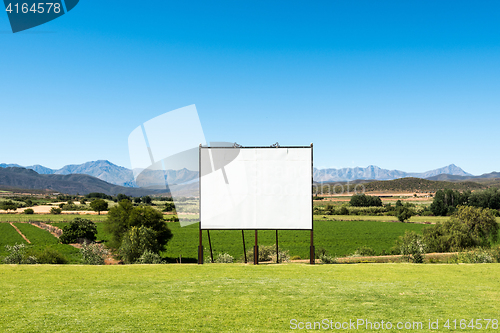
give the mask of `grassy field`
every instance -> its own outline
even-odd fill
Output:
[[[28,244],[17,231],[8,223],[0,223],[0,256],[5,256],[9,254],[6,252],[5,245],[9,245],[22,244]]]
[[[384,249],[387,253],[394,244],[395,240],[407,230],[412,230],[420,233],[426,225],[420,224],[392,223],[372,221],[314,221],[315,246],[317,250],[324,248],[332,255],[343,256],[351,254],[358,248],[362,246],[369,246],[380,254]],[[197,251],[199,232],[199,225],[195,224],[182,228],[178,222],[170,222],[168,225],[174,236],[168,244],[166,251],[161,254],[174,260],[182,256],[184,262],[195,262],[197,257]],[[239,260],[243,260],[243,247],[241,230],[212,230],[210,233],[214,255],[226,252]],[[304,259],[309,258],[310,231],[291,231],[287,230],[279,232],[279,245],[281,249],[289,250],[290,256],[299,256]],[[274,230],[258,231],[259,245],[271,245],[275,244],[276,235]],[[96,223],[98,232],[96,240],[106,242],[111,236],[104,231],[104,223]],[[246,231],[245,232],[245,242],[247,251],[254,246],[254,231]],[[205,257],[210,255],[207,232],[203,231],[203,242],[205,249]],[[67,223],[51,223],[52,225],[63,228]]]
[[[314,238],[316,249],[324,248],[332,255],[342,256],[351,254],[358,248],[362,246],[372,247],[377,253],[390,250],[398,236],[403,235],[406,229],[420,232],[426,225],[418,224],[390,223],[366,221],[314,221]],[[172,258],[178,258],[180,254],[184,258],[190,258],[194,260],[197,256],[198,236],[199,228],[197,224],[186,227],[180,227],[179,223],[170,223],[168,224],[174,235],[163,255]],[[243,258],[243,248],[241,231],[234,230],[212,230],[210,233],[214,255],[226,252],[238,259]],[[289,251],[290,256],[299,256],[304,259],[309,257],[310,231],[279,231],[279,247]],[[274,230],[258,231],[259,245],[271,245],[275,244],[276,235]],[[245,241],[247,251],[254,246],[254,231],[245,231]],[[205,256],[209,256],[209,246],[207,232],[203,231],[203,243],[205,247]]]
[[[5,332],[254,332],[290,332],[294,318],[298,322],[318,322],[324,320],[343,323],[360,319],[373,322],[391,322],[393,329],[384,331],[391,332],[406,331],[396,329],[397,322],[422,322],[422,329],[407,331],[430,332],[428,322],[439,320],[439,331],[449,331],[442,326],[447,319],[465,319],[468,324],[471,319],[500,319],[500,264],[457,265],[372,264],[334,265],[314,265],[298,264],[257,266],[240,264],[180,265],[164,265],[100,266],[0,266],[0,331]],[[467,328],[450,331],[475,331]],[[357,331],[366,331],[362,325]]]
[[[79,250],[69,245],[60,244],[58,238],[55,237],[47,231],[26,223],[13,223],[30,241],[32,243],[27,245],[27,251],[41,251],[47,247],[50,247],[60,252],[67,258],[69,262],[75,264],[81,261]],[[4,248],[5,245],[12,245],[18,242],[20,244],[19,237],[6,239],[6,243],[0,243],[0,247]],[[9,223],[0,223],[0,226],[9,226],[20,238],[20,236]],[[3,252],[3,256],[7,253]],[[26,243],[23,239],[23,243],[26,244]]]
[[[377,216],[355,215],[315,215],[316,219],[336,221],[369,221],[392,222],[398,222],[397,217],[393,216]],[[412,216],[407,222],[414,223],[424,223],[426,222],[434,224],[438,222],[443,222],[451,218],[447,216]],[[500,222],[500,218],[497,218],[499,223]]]

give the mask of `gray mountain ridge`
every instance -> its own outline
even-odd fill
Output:
[[[445,167],[421,173],[408,172],[384,169],[371,165],[365,168],[360,167],[336,169],[332,168],[324,169],[314,169],[314,181],[319,182],[340,182],[360,180],[390,180],[408,177],[424,178],[437,177],[440,175],[449,175],[453,177],[457,176],[467,178],[475,177],[453,164],[451,164]],[[118,166],[106,160],[98,160],[76,165],[67,165],[60,169],[55,170],[39,165],[28,166],[23,168],[34,170],[37,173],[46,175],[55,174],[63,175],[78,174],[83,174],[92,176],[112,184],[127,187],[137,187],[133,175],[133,171],[124,167]],[[198,177],[198,172],[184,169],[183,170],[149,171],[148,176],[158,179],[158,177],[169,180],[169,183],[183,183],[194,180]],[[0,168],[13,167],[23,167],[16,164],[0,164]]]

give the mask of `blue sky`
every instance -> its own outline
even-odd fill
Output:
[[[454,163],[474,175],[500,170],[498,127],[500,120],[500,2],[428,1],[245,1],[147,1],[82,1],[75,9],[58,19],[28,31],[12,34],[6,13],[0,13],[0,123],[0,163],[39,164],[53,168],[100,159],[130,168],[127,140],[131,131],[144,122],[168,111],[196,103],[207,140],[237,142],[244,145],[269,145],[277,141],[284,145],[303,145],[315,142],[315,167],[347,167],[375,165],[384,168],[420,172]]]

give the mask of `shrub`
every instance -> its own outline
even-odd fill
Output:
[[[276,262],[276,245],[267,246],[263,245],[259,246],[259,262],[272,261]],[[290,260],[288,250],[286,250],[278,249],[279,258],[279,262],[283,262],[284,261],[288,262]],[[251,261],[253,261],[254,256],[253,251],[253,247],[251,250],[247,251],[247,258]]]
[[[415,214],[413,212],[409,207],[405,206],[399,206],[396,210],[396,216],[400,222],[404,222],[410,218],[412,218],[410,217]]]
[[[63,232],[62,237],[61,235],[60,240],[63,244],[78,243],[82,243],[83,241],[92,242],[96,240],[97,229],[95,223],[90,220],[86,219],[79,218],[75,218],[69,225],[62,228]]]
[[[478,248],[471,251],[462,252],[454,256],[451,260],[451,262],[456,263],[491,263],[495,262],[495,259],[491,252],[486,249],[482,248]]]
[[[406,231],[404,236],[400,236],[396,243],[396,248],[399,248],[400,254],[403,255],[403,258],[414,263],[423,263],[424,257],[425,252],[426,254],[426,246],[421,235],[417,234],[413,231]]]
[[[25,246],[24,244],[17,244],[16,242],[16,244],[12,246],[6,245],[5,247],[7,252],[10,252],[8,256],[3,259],[4,264],[37,264],[37,258],[33,256],[30,256],[26,255]]]
[[[349,211],[347,207],[343,206],[340,209],[339,213],[341,213],[338,215],[349,215]]]
[[[292,257],[291,256],[290,260],[301,260],[301,257],[297,255],[296,255]]]
[[[67,264],[68,262],[67,258],[62,254],[56,250],[48,246],[43,249],[43,250],[35,252],[30,252],[36,259],[37,257],[37,262],[40,264]]]
[[[214,263],[233,263],[235,258],[227,253],[221,254],[223,253],[219,253],[214,259]],[[207,262],[210,262],[211,260],[212,259],[208,259]]]
[[[122,244],[119,249],[120,254],[126,263],[130,264],[136,262],[139,258],[145,251],[149,251],[155,253],[159,253],[160,247],[156,239],[156,235],[155,231],[149,228],[143,226],[137,227],[133,226],[130,230],[126,232],[125,236],[123,237]]]
[[[30,208],[26,208],[28,209],[25,209],[23,213],[29,215],[30,215],[34,214],[34,210]]]
[[[50,214],[58,215],[62,213],[62,209],[60,208],[52,207],[50,210]]]
[[[137,259],[136,264],[159,264],[163,263],[161,256],[158,254],[147,250]]]
[[[87,243],[85,240],[80,251],[82,255],[82,263],[90,265],[103,265],[105,261],[104,257],[108,253],[101,245],[94,243]]]
[[[276,252],[274,250],[270,257],[272,262],[276,262],[278,258],[278,262],[280,263],[287,262],[290,262],[290,258],[289,251],[287,250],[279,250],[278,257],[277,259]]]
[[[371,248],[366,246],[362,246],[355,250],[354,256],[375,256],[375,251]]]
[[[335,257],[333,257],[325,253],[326,254],[320,254],[319,258],[323,264],[336,264],[337,262],[337,258]]]

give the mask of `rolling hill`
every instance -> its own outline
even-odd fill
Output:
[[[6,168],[0,168],[0,187],[44,190],[46,189],[67,194],[79,194],[83,195],[93,192],[100,192],[109,195],[116,195],[120,193],[132,196],[141,196],[153,194],[167,193],[167,191],[155,190],[148,190],[144,189],[120,186],[108,183],[98,178],[82,174],[70,174],[66,175],[54,174],[39,174],[33,170],[15,167],[10,167]]]

